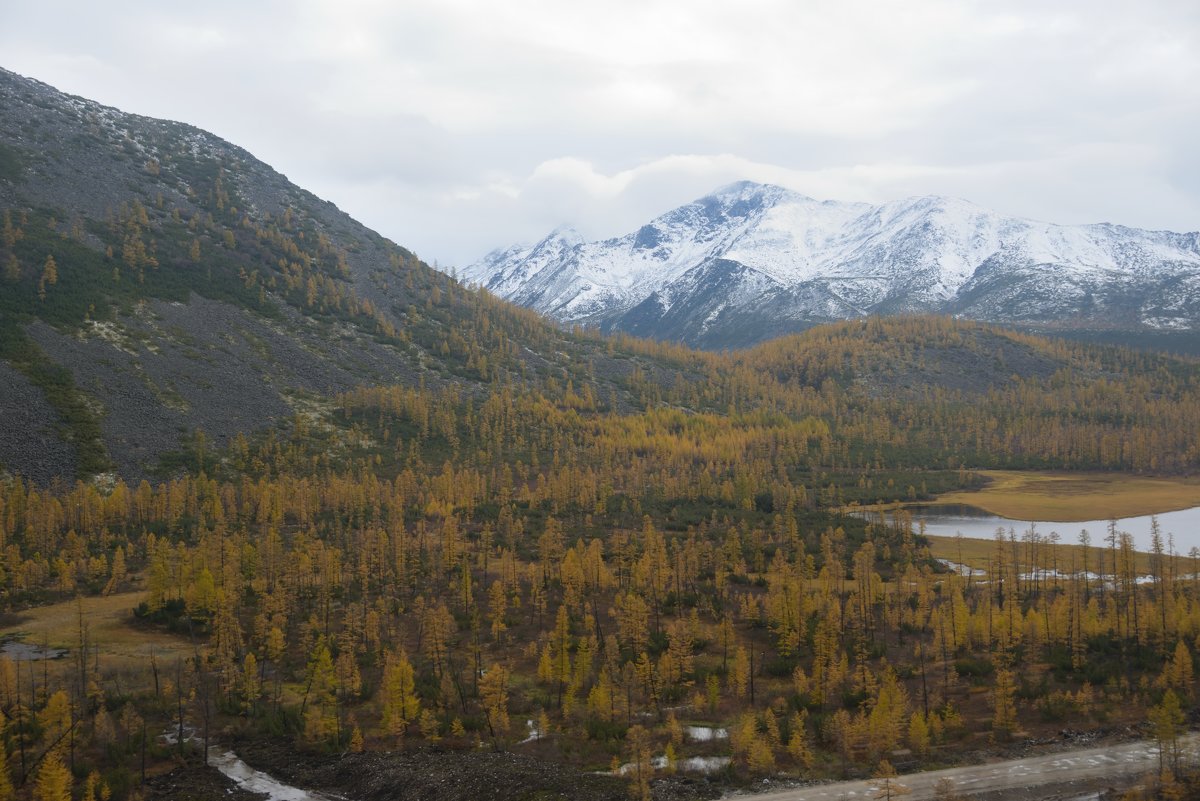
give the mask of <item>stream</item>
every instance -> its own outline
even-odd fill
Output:
[[[266,794],[270,801],[329,801],[333,797],[294,787],[280,782],[268,774],[250,767],[234,753],[223,749],[219,746],[209,746],[209,764],[214,766],[223,774],[247,791]]]
[[[267,796],[268,801],[340,801],[340,797],[302,789],[284,783],[264,772],[251,767],[238,757],[237,754],[218,745],[210,745],[208,749],[208,763],[234,782],[242,789]],[[200,746],[202,741],[197,735],[194,729],[185,726],[185,742]],[[162,739],[171,744],[178,743],[177,731],[173,728],[162,735]]]

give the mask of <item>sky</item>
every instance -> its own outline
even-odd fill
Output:
[[[917,195],[950,194],[1011,215],[1069,224],[1101,222],[1184,231],[1200,230],[1200,6],[1196,0],[1004,0],[674,0],[504,0],[206,0],[190,4],[122,0],[22,3],[4,0],[0,66],[123,110],[189,122],[242,146],[303,186],[442,268],[467,265],[494,248],[537,239],[559,225],[571,225],[590,238],[617,236],[724,184],[744,179],[778,184],[819,199],[883,202]]]

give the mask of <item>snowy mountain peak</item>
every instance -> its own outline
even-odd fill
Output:
[[[584,242],[583,236],[574,228],[569,225],[564,224],[554,228],[551,232],[543,241],[547,241],[556,239],[577,244]]]
[[[774,185],[763,184],[748,180],[739,180],[719,187],[710,194],[711,197],[742,196],[759,193],[769,189],[783,189]]]
[[[922,196],[877,205],[816,200],[783,187],[740,180],[668,212],[624,236],[590,243],[571,228],[559,228],[537,244],[496,251],[462,271],[465,278],[499,295],[566,321],[685,341],[703,347],[738,347],[824,321],[877,313],[939,312],[995,321],[1130,329],[1196,327],[1200,321],[1200,235],[1145,231],[1112,225],[1062,226],[1003,216],[956,197]]]
[[[731,183],[721,187],[695,202],[702,204],[707,200],[717,200],[732,204],[745,201],[758,201],[764,204],[773,204],[785,199],[792,202],[815,202],[813,199],[792,190],[776,185],[743,180]]]

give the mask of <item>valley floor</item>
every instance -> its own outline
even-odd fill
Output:
[[[1142,516],[1189,508],[1200,504],[1200,476],[1153,477],[1114,473],[1084,473],[990,470],[981,472],[987,483],[982,489],[946,493],[937,497],[937,504],[968,504],[999,516],[1019,520],[1041,520],[1064,522]]]
[[[331,797],[370,801],[399,797],[412,801],[489,797],[495,801],[520,798],[614,801],[625,797],[625,785],[604,777],[576,774],[569,768],[511,753],[471,753],[421,749],[408,752],[360,754],[302,760],[284,741],[242,741],[237,749],[259,768],[306,787],[314,787]],[[897,794],[914,801],[937,798],[935,789],[940,781],[950,780],[954,792],[965,798],[992,801],[1080,800],[1105,797],[1105,793],[1143,783],[1158,770],[1158,750],[1152,741],[1132,740],[1032,755],[904,775],[894,780]],[[205,800],[223,798],[251,800],[254,796],[211,769],[190,766],[151,780],[148,798]],[[725,797],[761,801],[840,801],[882,797],[879,778],[817,784],[756,792],[770,783],[725,792]],[[679,775],[656,781],[652,792],[656,801],[687,801],[714,798],[721,793],[720,780]],[[1185,755],[1200,750],[1200,734],[1190,734],[1180,742]],[[297,789],[296,797],[312,797]]]

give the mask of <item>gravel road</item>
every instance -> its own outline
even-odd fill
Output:
[[[1154,742],[1142,740],[1126,743],[1062,752],[1054,754],[911,774],[899,777],[898,782],[912,791],[902,797],[907,801],[920,801],[934,798],[934,786],[942,778],[953,780],[955,792],[972,797],[986,797],[992,801],[1003,799],[1076,798],[1096,797],[1090,788],[1102,787],[1104,782],[1124,783],[1136,776],[1158,770],[1158,751]],[[876,798],[881,784],[878,779],[824,784],[752,795],[753,801],[851,801]],[[1200,733],[1184,737],[1181,744],[1185,752],[1194,752],[1200,744]]]

